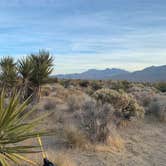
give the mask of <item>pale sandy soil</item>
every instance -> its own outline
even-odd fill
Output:
[[[161,122],[152,118],[146,116],[144,120],[140,120],[131,122],[128,126],[117,130],[124,141],[124,150],[117,152],[94,152],[91,150],[86,151],[67,148],[62,139],[55,136],[47,138],[43,138],[43,142],[49,158],[52,162],[56,158],[58,154],[63,152],[66,157],[66,155],[77,164],[76,166],[166,166],[166,122]],[[46,122],[42,126],[42,128],[58,128],[57,124],[58,125],[62,123],[70,124],[73,120],[73,113],[65,111],[66,109],[66,98],[72,94],[77,92],[70,92],[65,89],[57,88],[56,91],[51,93],[50,97],[45,97],[53,102],[55,101],[61,104],[56,104],[56,108],[53,107],[52,114]],[[41,154],[37,155],[30,155],[30,158],[38,161],[42,161]],[[39,107],[38,116],[44,107],[44,103],[47,101],[44,97]],[[71,164],[67,164],[65,165],[58,165],[61,166],[75,166]],[[62,120],[64,122],[58,122]],[[63,154],[62,159],[63,161]]]
[[[166,166],[166,125],[165,123],[155,122],[157,121],[151,119],[149,120],[145,120],[135,123],[129,125],[131,126],[124,129],[120,129],[119,133],[120,133],[122,137],[125,141],[125,149],[122,151],[117,153],[99,152],[94,152],[75,150],[66,150],[62,148],[62,150],[66,151],[66,153],[70,155],[70,156],[78,165],[79,166],[111,166]],[[49,147],[48,151],[50,150],[56,153],[58,152],[59,146],[53,138],[50,138],[51,141],[50,141],[45,144]]]

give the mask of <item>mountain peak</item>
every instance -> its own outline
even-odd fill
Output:
[[[117,80],[122,80],[146,82],[165,81],[166,81],[166,65],[162,65],[164,66],[151,66],[144,69],[140,71],[130,72],[127,71],[122,69],[116,68],[107,68],[103,70],[91,69],[88,70],[82,73],[76,74],[58,75],[57,76],[58,78],[75,79],[80,79],[99,80],[106,80],[110,79]]]
[[[103,70],[91,69],[90,69],[82,73],[78,74],[73,74],[63,75],[59,75],[56,77],[61,78],[77,79],[91,79],[95,80],[104,79],[109,79],[113,76],[117,75],[126,74],[130,72],[121,69],[111,68],[113,69],[107,68]]]

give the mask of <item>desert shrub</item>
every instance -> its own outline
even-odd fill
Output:
[[[80,109],[83,101],[83,98],[77,95],[72,95],[68,97],[67,100],[68,110],[71,112],[75,111]]]
[[[122,89],[122,90],[126,91],[131,87],[131,83],[125,80],[123,81],[117,81],[111,82],[111,86],[110,84],[111,88],[111,89],[118,90]]]
[[[88,142],[85,134],[83,133],[85,132],[83,132],[75,126],[71,124],[64,127],[64,137],[66,141],[66,143],[70,146],[68,147],[75,148],[80,148],[85,149],[87,146]]]
[[[153,102],[151,102],[150,106],[149,104],[149,109],[148,107],[149,111],[148,112],[152,115],[154,116],[161,121],[166,121],[166,102],[164,102],[162,103],[161,101],[157,100]]]
[[[49,91],[45,89],[46,90],[42,90],[41,92],[41,96],[49,96],[50,95],[50,91]]]
[[[65,88],[68,88],[70,84],[70,80],[68,79],[63,79],[58,82]]]
[[[77,96],[76,95],[72,95],[68,97],[67,100],[68,110],[72,112],[80,108],[80,103]]]
[[[51,100],[47,100],[44,105],[44,109],[47,110],[52,110],[56,108],[56,102]]]
[[[137,92],[133,94],[135,97],[138,103],[144,107],[146,114],[150,113],[149,112],[149,108],[151,104],[152,103],[156,101],[156,97],[155,99],[156,94],[154,93],[155,94],[144,91],[141,91],[143,92]]]
[[[144,115],[144,111],[143,107],[141,107],[133,97],[126,93],[122,91],[120,92],[114,90],[106,89],[101,89],[97,91],[92,96],[98,101],[102,103],[110,103],[115,109],[115,114],[119,117],[126,119],[130,119],[132,117],[143,117]]]
[[[93,81],[92,83],[91,81],[91,86],[94,91],[95,91],[102,88],[102,86],[100,82],[98,81]]]
[[[89,95],[89,96],[93,95],[94,92],[93,89],[92,90],[89,86],[87,89],[86,87],[85,93]]]
[[[105,105],[95,102],[97,101],[91,100],[85,102],[82,109],[82,113],[80,115],[81,122],[83,130],[85,130],[87,136],[90,140],[92,142],[105,142],[109,134],[109,123],[111,118],[114,111],[114,110],[111,105],[107,104],[103,104]]]
[[[149,113],[151,113],[156,116],[157,116],[158,113],[160,109],[159,103],[156,101],[157,102],[152,102],[149,107]]]
[[[140,105],[143,106],[146,112],[147,114],[149,109],[148,108],[150,105],[152,101],[153,103],[156,99],[157,91],[154,87],[139,86],[143,84],[135,84],[131,87],[133,88],[130,88],[130,92],[135,98]]]
[[[166,92],[166,82],[159,82],[161,83],[157,83],[155,86],[158,90],[162,92]]]
[[[121,80],[122,88],[123,90],[127,90],[131,87],[131,83],[129,81],[125,80],[123,80],[122,82]]]
[[[125,142],[122,137],[118,134],[117,129],[112,126],[110,127],[112,127],[108,136],[106,140],[105,144],[100,144],[102,143],[96,144],[95,143],[94,149],[95,151],[100,152],[111,152],[111,153],[116,151],[120,152],[120,151],[124,150],[125,146]]]
[[[108,136],[107,141],[107,145],[109,145],[113,148],[115,148],[112,150],[119,150],[117,151],[124,149],[124,141],[121,137],[116,131],[117,130],[113,130],[113,132],[110,132],[112,133]]]
[[[154,101],[154,98],[150,98],[152,97],[146,94],[144,94],[141,99],[142,104],[144,107],[148,107],[150,104],[153,99]]]
[[[88,87],[89,83],[89,81],[87,80],[80,80],[79,85],[82,87]]]
[[[42,87],[41,92],[41,96],[49,96],[51,92],[51,88],[49,87]]]
[[[58,83],[58,78],[54,77],[49,77],[47,81],[45,82],[48,83]]]

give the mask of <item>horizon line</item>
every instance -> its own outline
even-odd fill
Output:
[[[128,72],[131,73],[144,70],[151,67],[162,67],[166,66],[166,64],[162,64],[164,65],[153,65],[145,67],[141,69],[130,71],[123,68],[114,68],[116,67],[110,68],[108,67],[101,69],[90,68],[86,70],[82,71],[84,72],[80,72],[66,73],[54,74],[50,74],[53,76],[64,75],[77,74],[81,74],[90,70],[105,71],[103,70],[111,69],[109,70],[116,69],[123,70]]]

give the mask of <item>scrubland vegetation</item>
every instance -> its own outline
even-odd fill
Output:
[[[52,73],[53,60],[49,53],[45,51],[40,51],[39,53],[31,55],[16,62],[10,57],[5,57],[0,60],[1,72],[1,91],[6,92],[1,98],[0,107],[0,162],[2,166],[12,164],[17,165],[15,162],[20,159],[19,155],[23,153],[33,152],[37,149],[33,145],[38,145],[35,138],[38,134],[45,135],[49,135],[52,128],[55,132],[52,137],[43,137],[44,147],[47,153],[48,158],[59,166],[69,166],[86,165],[91,166],[108,165],[164,165],[166,162],[165,158],[166,150],[166,137],[165,133],[166,129],[166,92],[165,94],[166,85],[164,82],[152,84],[153,83],[136,83],[125,81],[119,81],[67,80],[59,80],[48,76]],[[33,164],[42,165],[42,161],[41,152],[33,154],[24,155],[36,163],[22,163],[19,165],[29,165]],[[38,127],[34,127],[37,121],[42,119],[42,123]],[[150,159],[156,156],[152,151],[156,151],[156,155],[158,159]],[[36,111],[29,111],[35,106]],[[37,117],[37,120],[32,121],[32,117]],[[41,117],[45,112],[48,116]],[[17,97],[14,94],[20,93]]]

